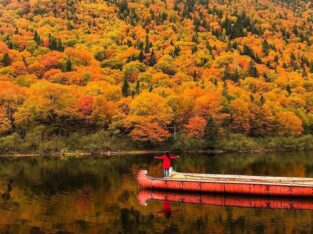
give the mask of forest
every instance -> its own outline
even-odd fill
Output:
[[[177,150],[224,150],[228,151],[270,149],[313,149],[313,3],[308,0],[93,0],[1,0],[0,5],[0,152],[64,152],[78,150],[92,152],[128,149],[158,149],[169,148]]]

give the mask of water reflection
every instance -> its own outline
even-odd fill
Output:
[[[11,179],[9,179],[7,185],[6,191],[1,195],[2,200],[6,201],[9,200],[10,200],[11,196],[11,192],[13,188],[13,180]]]
[[[135,177],[139,169],[147,169],[152,176],[163,176],[160,162],[153,159],[153,155],[136,156],[101,158],[94,157],[84,158],[0,158],[0,233],[14,234],[19,233],[274,233],[309,232],[313,227],[313,211],[291,209],[290,203],[297,208],[302,209],[299,205],[306,205],[305,201],[286,201],[282,202],[271,201],[271,207],[280,205],[287,209],[264,209],[254,204],[255,208],[249,209],[238,206],[243,203],[244,199],[230,199],[233,203],[223,200],[220,205],[210,205],[209,203],[221,201],[215,197],[201,198],[209,204],[196,202],[192,203],[186,202],[186,195],[169,195],[159,194],[159,199],[145,198],[148,206],[141,206],[138,202],[138,188]],[[175,163],[176,171],[206,173],[243,174],[290,176],[313,176],[313,153],[295,153],[252,155],[218,155],[214,156],[196,155],[184,155]],[[261,205],[266,206],[265,200]],[[200,199],[196,196],[195,201]]]
[[[313,198],[282,197],[253,196],[234,195],[228,194],[213,194],[199,193],[177,192],[172,191],[152,190],[143,190],[138,193],[138,200],[139,204],[143,206],[147,206],[149,200],[155,200],[162,201],[163,205],[163,209],[162,212],[166,214],[171,213],[171,202],[182,203],[187,203],[209,205],[216,206],[235,207],[254,208],[277,209],[309,210],[313,210]]]
[[[159,199],[162,200],[162,209],[160,211],[156,212],[156,215],[161,216],[165,216],[163,217],[169,218],[173,215],[174,215],[180,211],[178,210],[173,210],[172,208],[172,204],[171,206],[172,201],[166,198],[164,199]],[[147,198],[144,200],[153,199],[151,198]],[[139,194],[139,200],[141,196]],[[146,206],[147,202],[146,204],[146,201],[144,205]]]

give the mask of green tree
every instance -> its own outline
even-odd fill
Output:
[[[122,94],[124,97],[128,97],[130,93],[130,89],[128,81],[128,79],[124,79],[122,87]]]
[[[139,80],[137,80],[135,90],[135,92],[137,95],[140,94],[140,84]]]
[[[8,54],[9,53],[5,53],[3,56],[2,62],[4,66],[10,66],[12,61],[11,60]]]
[[[153,50],[150,56],[149,62],[149,66],[154,66],[157,62],[156,57],[154,52]]]
[[[71,59],[69,57],[66,61],[65,66],[65,71],[69,72],[72,71],[73,71]]]
[[[249,64],[248,73],[251,77],[258,77],[258,73],[255,65],[255,62],[251,59]]]
[[[141,50],[138,56],[138,60],[141,62],[144,62],[142,61],[146,58],[145,57],[143,50]]]
[[[263,41],[262,42],[262,53],[267,56],[269,54],[270,46],[266,40],[265,40]]]
[[[226,64],[225,67],[223,76],[224,80],[228,80],[231,79],[230,68],[229,69],[229,64]]]
[[[36,45],[41,45],[42,43],[42,41],[40,37],[37,32],[38,31],[35,31],[34,36],[34,41],[38,44]]]
[[[310,66],[310,73],[313,73],[313,61],[311,61]]]
[[[209,116],[209,119],[208,117],[205,129],[205,139],[207,142],[208,148],[210,149],[214,149],[218,138],[218,127],[216,123],[216,122],[212,116]]]
[[[149,88],[149,92],[152,92],[153,90],[153,84],[150,84]]]
[[[94,55],[95,59],[101,62],[106,58],[105,52],[103,51],[97,51]]]

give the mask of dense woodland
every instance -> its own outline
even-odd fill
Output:
[[[1,0],[0,8],[0,151],[13,150],[50,150],[79,149],[85,146],[87,150],[103,150],[111,148],[110,141],[121,142],[126,141],[135,145],[155,146],[175,144],[177,149],[188,145],[198,148],[213,149],[218,142],[234,140],[238,142],[250,139],[305,137],[312,142],[313,126],[313,3],[309,0],[135,0]]]

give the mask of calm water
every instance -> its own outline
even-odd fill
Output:
[[[153,156],[129,156],[109,158],[97,158],[93,157],[88,159],[76,158],[59,159],[45,158],[21,158],[17,159],[5,158],[0,158],[0,233],[147,233],[313,233],[313,211],[305,210],[256,208],[243,208],[231,206],[221,206],[164,201],[160,200],[148,200],[146,206],[139,205],[137,196],[139,191],[135,179],[137,171],[141,168],[147,168],[150,174],[157,176],[162,175],[160,162],[153,159]],[[174,165],[177,171],[207,173],[289,176],[313,177],[313,152],[309,153],[297,153],[242,155],[218,155],[214,156],[184,155]]]

